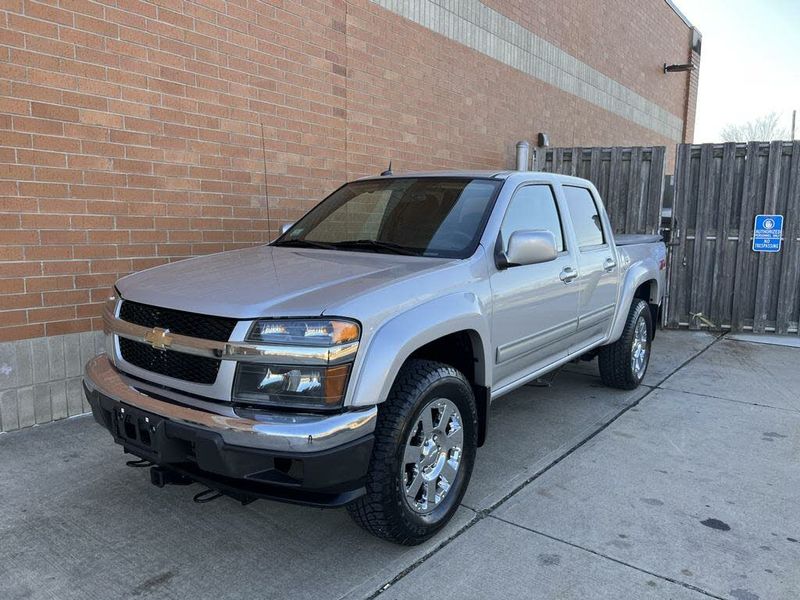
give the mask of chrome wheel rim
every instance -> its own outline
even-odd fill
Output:
[[[647,366],[648,350],[648,334],[646,320],[640,316],[636,323],[634,333],[631,354],[631,367],[633,372],[639,379],[643,378]]]
[[[417,514],[427,514],[433,511],[445,498],[453,485],[461,467],[463,451],[463,429],[461,415],[455,403],[445,398],[437,398],[426,405],[419,415],[406,440],[400,474],[406,503]]]

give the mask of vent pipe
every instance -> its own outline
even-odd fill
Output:
[[[521,171],[526,171],[530,170],[530,143],[527,141],[519,141],[516,145],[516,170]]]

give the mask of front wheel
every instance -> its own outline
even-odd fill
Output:
[[[615,343],[602,347],[599,353],[599,367],[601,379],[606,386],[629,390],[638,387],[644,378],[649,363],[653,328],[652,318],[649,305],[641,299],[635,299],[630,308],[622,335]]]
[[[410,360],[402,369],[387,399],[379,408],[373,452],[366,483],[366,494],[348,506],[348,511],[357,524],[376,536],[405,545],[416,545],[428,539],[445,526],[457,509],[469,482],[476,454],[478,423],[476,404],[471,387],[462,373],[447,364],[425,360]]]

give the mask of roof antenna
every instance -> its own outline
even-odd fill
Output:
[[[390,160],[389,165],[387,170],[384,171],[379,175],[384,176],[391,176],[393,175],[392,168],[392,162],[390,158]]]
[[[263,122],[260,121],[262,154],[264,174],[264,194],[265,198],[268,232],[268,241],[271,241],[272,231],[270,207],[268,192],[267,169],[264,128]]]

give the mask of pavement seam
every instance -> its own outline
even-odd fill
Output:
[[[475,514],[465,525],[413,563],[404,569],[399,573],[368,596],[364,600],[373,600],[434,555],[447,546],[458,537],[464,533],[486,516],[471,508],[463,506]]]
[[[372,593],[364,600],[373,600],[381,594],[413,571],[480,521],[492,515],[494,511],[533,482],[593,439],[631,409],[637,406],[660,387],[666,380],[688,364],[706,352],[724,337],[726,333],[721,333],[709,345],[694,354],[666,375],[639,398],[618,412],[607,422],[568,449],[562,454],[536,472],[503,497],[487,508],[476,512],[475,517],[462,528],[422,557],[410,565]],[[706,594],[714,598],[718,597]],[[474,509],[464,506],[470,510]]]
[[[667,582],[678,585],[716,600],[727,600],[725,597],[719,596],[702,588],[686,582],[653,572],[600,552],[537,530],[502,518],[494,515],[488,515],[493,519],[529,532],[589,553],[596,556],[613,562]]]
[[[800,410],[790,408],[780,407],[764,404],[754,402],[750,402],[708,394],[667,387],[659,387],[657,389],[693,395],[700,397],[720,400],[748,406],[753,406],[788,412],[798,414]]]

